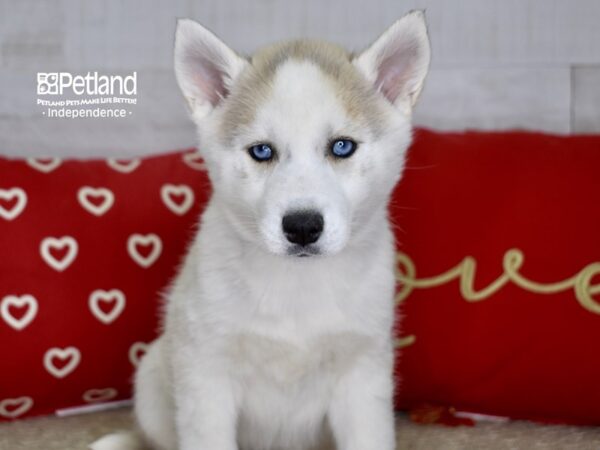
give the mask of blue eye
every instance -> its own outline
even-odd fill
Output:
[[[357,147],[357,143],[349,139],[336,139],[331,145],[330,149],[332,154],[337,157],[342,158],[346,158],[352,155]]]
[[[274,151],[270,145],[266,144],[257,144],[249,147],[248,151],[251,157],[255,160],[259,162],[264,162],[268,161],[272,159],[274,155]]]

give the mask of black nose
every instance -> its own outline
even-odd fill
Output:
[[[289,242],[304,246],[316,242],[319,238],[323,230],[324,222],[322,215],[315,211],[293,211],[285,215],[282,221],[282,225],[284,233]]]

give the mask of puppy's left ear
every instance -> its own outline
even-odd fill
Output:
[[[422,89],[429,66],[430,60],[430,47],[424,15],[423,11],[412,11],[401,18],[380,36],[370,47],[354,58],[353,63],[375,86],[391,103],[409,115]]]

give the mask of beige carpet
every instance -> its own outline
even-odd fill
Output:
[[[523,422],[515,422],[504,424],[480,424],[475,427],[448,428],[439,426],[421,426],[411,423],[404,417],[400,417],[397,424],[398,432],[398,450],[536,450],[540,449],[559,450],[600,450],[600,428],[588,428],[557,426],[544,426]],[[42,418],[0,425],[0,450],[85,450],[87,444],[106,433],[120,429],[127,429],[131,425],[130,409],[123,409],[113,411],[63,418]]]

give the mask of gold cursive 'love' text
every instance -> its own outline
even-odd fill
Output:
[[[407,298],[414,289],[427,289],[445,284],[458,278],[461,296],[468,302],[478,302],[489,298],[507,284],[512,283],[527,291],[539,294],[553,294],[568,290],[573,290],[574,296],[581,307],[592,313],[600,315],[600,299],[595,301],[594,296],[600,294],[600,284],[593,284],[593,277],[600,275],[600,262],[593,262],[584,267],[576,274],[566,279],[551,283],[542,283],[531,280],[520,273],[524,260],[524,255],[521,250],[514,248],[506,251],[503,258],[503,273],[490,284],[479,290],[474,287],[477,265],[476,259],[468,255],[454,267],[445,272],[438,275],[424,278],[417,278],[415,264],[407,254],[401,252],[397,253],[396,277],[400,287],[396,297],[397,304]],[[416,336],[408,336],[396,340],[397,347],[411,346],[415,342]]]

